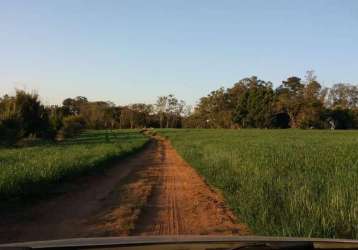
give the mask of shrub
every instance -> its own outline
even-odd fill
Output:
[[[59,133],[59,137],[60,139],[64,137],[72,137],[76,135],[80,132],[85,128],[85,122],[82,116],[78,115],[70,115],[72,116],[68,116],[63,119],[63,126]]]
[[[9,146],[14,145],[18,140],[24,136],[24,132],[21,128],[17,120],[12,118],[0,121],[0,145],[4,145]]]

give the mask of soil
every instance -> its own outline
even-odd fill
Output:
[[[74,180],[69,191],[24,207],[16,207],[9,211],[0,213],[0,243],[71,238],[137,235],[176,235],[180,234],[201,235],[213,234],[218,235],[249,235],[250,231],[245,224],[239,223],[237,219],[226,205],[221,195],[210,188],[202,177],[180,157],[168,141],[158,137],[153,137],[152,141],[141,151],[120,161],[100,175],[87,176]]]

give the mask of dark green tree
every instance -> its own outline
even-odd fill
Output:
[[[274,94],[271,82],[266,82],[257,78],[256,76],[252,76],[254,77],[242,79],[238,84],[245,86],[239,93],[237,97],[237,105],[233,117],[234,121],[244,128],[247,127],[263,128],[267,128],[271,127],[272,113]]]

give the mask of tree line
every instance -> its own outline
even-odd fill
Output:
[[[208,95],[202,98],[191,115],[185,119],[184,127],[207,128],[300,128],[307,129],[311,128],[322,129],[354,129],[358,128],[358,86],[343,83],[335,84],[331,88],[323,87],[319,82],[313,71],[308,71],[304,79],[294,76],[290,77],[282,82],[276,89],[271,82],[262,80],[254,76],[240,80],[233,87],[225,89],[223,88],[213,91]]]
[[[73,98],[68,98],[63,101],[61,105],[44,106],[41,102],[37,93],[29,93],[22,90],[17,90],[14,96],[5,95],[0,98],[0,144],[16,144],[28,139],[41,139],[60,140],[66,137],[70,137],[75,135],[83,129],[112,129],[153,127],[160,128],[178,128],[182,127],[183,118],[188,110],[187,106],[184,101],[177,99],[174,95],[160,96],[156,104],[150,104],[138,103],[125,106],[116,106],[113,102],[97,101],[89,101],[86,97],[80,96]]]
[[[344,83],[335,84],[330,88],[322,87],[313,71],[308,71],[304,79],[294,76],[287,78],[276,89],[271,82],[262,80],[255,76],[242,79],[231,87],[226,89],[220,88],[201,98],[193,110],[182,100],[178,100],[174,95],[160,96],[155,104],[138,103],[124,106],[118,106],[111,102],[105,101],[90,101],[85,97],[81,96],[65,99],[61,105],[53,105],[47,106],[41,103],[39,96],[35,93],[29,93],[22,90],[16,90],[15,96],[3,95],[0,99],[0,144],[15,144],[21,140],[30,138],[61,139],[72,136],[84,129],[111,129],[152,127],[157,128],[289,128],[346,129],[358,129],[358,86]]]

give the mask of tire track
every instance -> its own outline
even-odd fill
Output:
[[[158,162],[154,163],[158,166],[157,177],[158,183],[154,184],[153,193],[147,204],[144,208],[136,224],[135,230],[131,231],[131,235],[168,235],[191,234],[229,234],[244,235],[249,234],[248,228],[243,224],[236,223],[237,220],[229,209],[225,205],[222,197],[207,186],[205,182],[175,151],[168,141],[157,137],[158,149]]]

